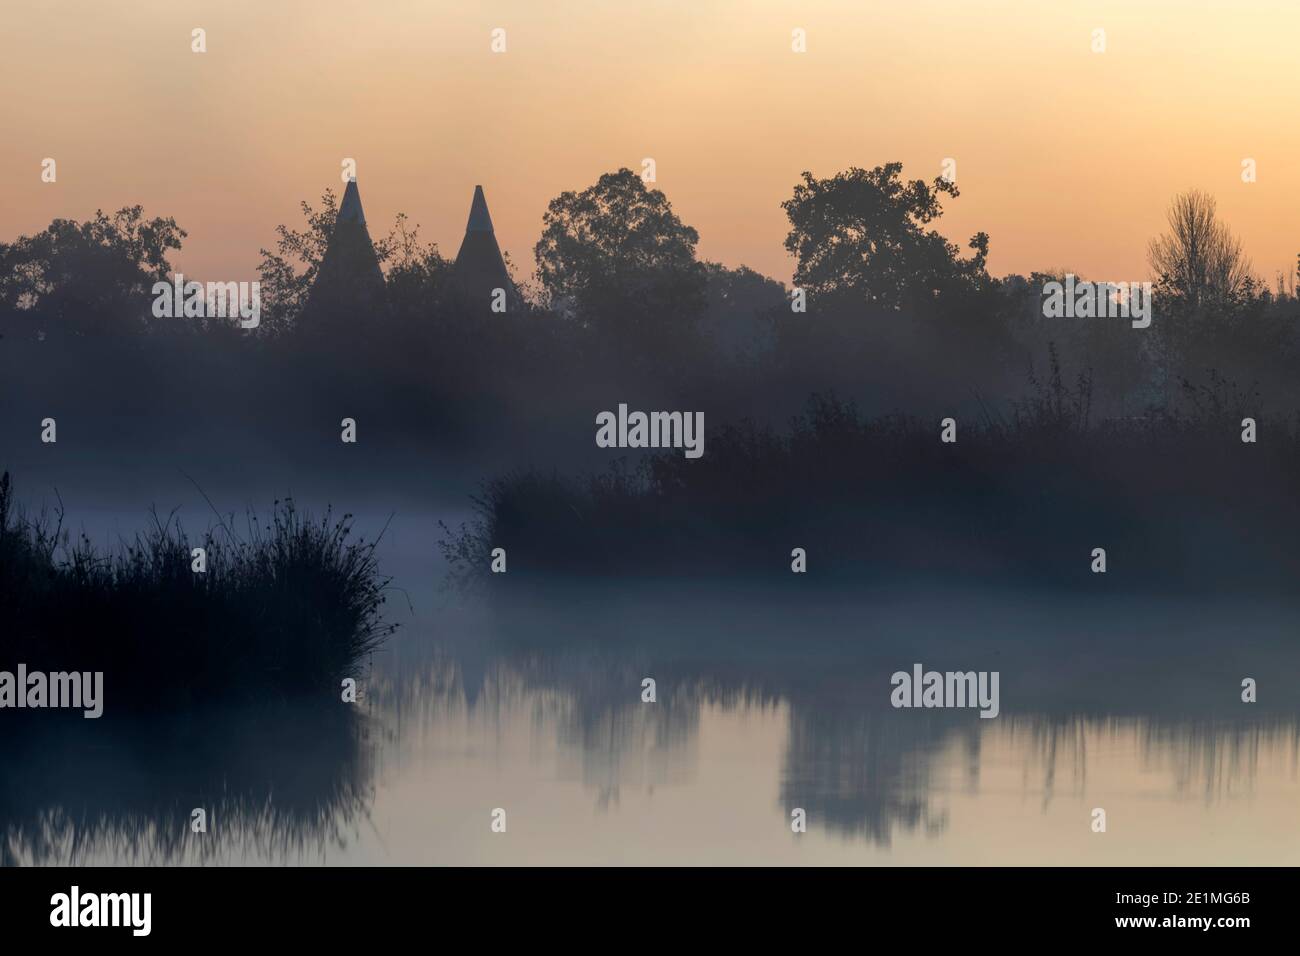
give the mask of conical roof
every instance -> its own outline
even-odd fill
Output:
[[[358,222],[364,226],[365,220],[356,179],[352,177],[348,182],[337,214],[336,222]]]
[[[467,226],[467,232],[485,232],[495,234],[482,186],[476,184]]]
[[[385,281],[366,225],[357,183],[354,177],[348,182],[336,216],[335,225],[310,294],[307,311],[314,320],[330,324],[363,321],[386,308],[386,292]]]
[[[489,312],[497,289],[506,289],[507,310],[512,310],[519,304],[519,297],[511,281],[494,234],[494,229],[482,186],[475,187],[464,239],[456,257],[450,280],[452,292],[462,305],[476,312]]]

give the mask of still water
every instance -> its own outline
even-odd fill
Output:
[[[1255,601],[1095,598],[878,587],[803,600],[696,585],[689,590],[610,581],[523,604],[443,593],[436,513],[395,519],[381,545],[381,565],[394,581],[390,615],[402,628],[369,663],[359,704],[255,713],[190,714],[140,727],[107,716],[38,741],[9,741],[0,806],[4,861],[11,863],[540,864],[1217,864],[1300,864],[1300,657],[1294,608]],[[918,663],[938,669],[1000,672],[1000,716],[981,720],[976,710],[892,709],[890,675]],[[102,536],[136,527],[134,516],[99,514],[85,523]],[[190,810],[202,806],[210,812],[207,834],[190,833]],[[1258,703],[1241,702],[1241,680],[1258,681]],[[656,702],[641,701],[644,678],[656,680]],[[795,808],[806,814],[806,833],[790,829]],[[1106,832],[1092,832],[1096,808],[1106,810]],[[505,833],[491,829],[496,809],[505,810]],[[361,519],[363,532],[387,519],[377,513]]]

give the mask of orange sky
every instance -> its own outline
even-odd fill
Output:
[[[0,15],[0,241],[41,229],[55,216],[84,219],[95,211],[141,202],[150,214],[174,215],[190,236],[175,263],[188,275],[228,280],[250,278],[277,222],[300,224],[296,202],[340,185],[340,161],[354,156],[371,233],[383,234],[403,210],[450,256],[459,246],[474,184],[484,184],[501,245],[528,274],[546,202],[562,190],[588,186],[603,171],[656,159],[658,181],[681,217],[700,231],[700,256],[790,278],[781,203],[805,167],[818,175],[900,159],[907,175],[931,178],[953,156],[961,193],[939,225],[961,245],[978,228],[990,232],[995,274],[1059,267],[1113,282],[1146,276],[1145,247],[1173,193],[1194,186],[1211,192],[1264,278],[1294,266],[1300,223],[1300,4],[1293,0],[985,0],[510,0],[372,0],[368,3],[327,0],[131,0],[11,0]],[[507,53],[491,53],[490,30],[506,29]],[[43,158],[57,159],[57,183],[40,182]],[[207,30],[207,53],[190,52],[194,27]],[[807,30],[807,53],[791,52],[791,30]],[[1241,161],[1257,160],[1258,182],[1241,182]],[[1107,52],[1090,51],[1093,29],[1106,29]]]

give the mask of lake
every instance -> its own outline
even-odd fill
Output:
[[[1123,865],[1294,865],[1300,862],[1300,701],[1290,692],[1300,676],[1293,607],[1259,602],[987,592],[866,582],[857,591],[812,591],[806,600],[695,580],[689,585],[607,580],[514,599],[445,593],[436,522],[464,519],[449,507],[397,514],[380,546],[381,568],[393,578],[388,615],[402,628],[368,664],[358,703],[251,713],[187,714],[141,727],[114,717],[109,686],[102,720],[60,724],[46,739],[11,740],[0,813],[9,863],[578,864]],[[1000,711],[992,720],[969,708],[897,709],[890,705],[890,675],[918,663],[933,669],[1000,673]],[[133,505],[70,512],[92,537],[105,542],[144,523]],[[389,516],[374,509],[357,519],[362,532],[376,532]],[[195,806],[209,813],[208,833],[189,832]],[[204,527],[202,508],[186,499],[186,526]],[[1241,680],[1257,681],[1257,703],[1242,702]],[[644,679],[654,679],[655,702],[643,701]],[[1105,810],[1106,832],[1094,832],[1095,809]],[[806,821],[806,832],[791,831],[796,809]]]

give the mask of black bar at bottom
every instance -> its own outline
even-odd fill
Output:
[[[1291,919],[1295,870],[1218,868],[976,869],[640,869],[592,870],[368,868],[229,868],[45,868],[0,871],[0,923],[7,943],[33,938],[93,945],[116,938],[124,942],[332,942],[398,939],[437,928],[443,944],[454,944],[444,931],[457,926],[484,943],[516,938],[542,944],[547,937],[654,941],[657,946],[677,945],[667,933],[679,929],[693,934],[677,938],[681,945],[718,933],[732,941],[749,936],[770,942],[773,935],[873,934],[880,927],[914,928],[928,943],[941,938],[1043,942],[1048,931],[1063,939],[1129,936],[1146,941],[1203,937],[1229,943],[1255,931],[1283,931]],[[116,926],[70,925],[74,922],[118,922]],[[619,936],[590,936],[608,929]]]

